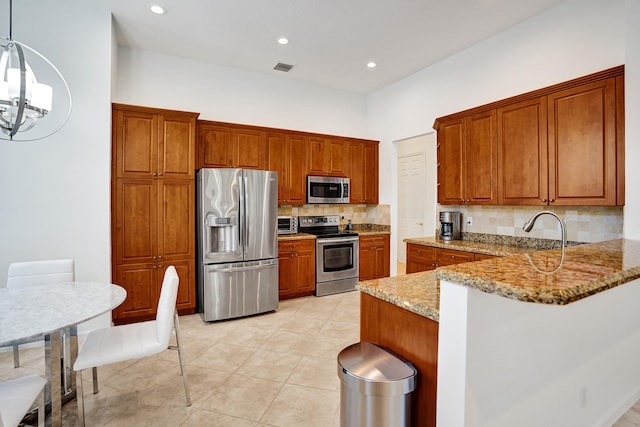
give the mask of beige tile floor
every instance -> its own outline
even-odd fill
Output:
[[[192,407],[186,407],[176,351],[168,350],[154,357],[99,368],[100,392],[96,395],[91,394],[90,371],[84,376],[87,425],[92,426],[283,426],[339,426],[340,383],[337,374],[336,357],[341,349],[359,340],[359,292],[351,292],[322,298],[310,297],[280,302],[277,312],[242,319],[213,323],[203,323],[199,315],[181,316],[180,325],[184,336],[188,375],[193,403]],[[43,373],[42,348],[21,349],[22,367],[13,369],[12,352],[0,352],[0,381],[32,373]],[[640,426],[640,402],[613,425],[619,427]],[[76,404],[68,402],[63,409],[63,424],[70,427],[76,424]]]
[[[90,369],[84,376],[87,425],[92,426],[320,426],[339,426],[340,381],[337,375],[337,355],[344,347],[359,341],[359,291],[318,298],[312,297],[281,301],[277,312],[235,320],[205,324],[199,315],[181,316],[180,325],[184,337],[188,375],[193,405],[186,408],[177,352],[169,350],[153,357],[99,368],[100,390],[96,395],[91,394]],[[0,381],[32,373],[43,373],[42,348],[21,350],[21,368],[13,369],[12,352],[0,352]],[[76,425],[76,404],[68,402],[63,409],[63,425]]]

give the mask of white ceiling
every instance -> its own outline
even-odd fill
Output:
[[[169,11],[161,16],[150,13],[147,6],[154,0],[89,0],[112,10],[119,44],[205,61],[221,65],[275,75],[362,94],[367,94],[386,86],[566,0],[225,0],[156,0]],[[279,62],[295,65],[293,70],[286,74],[272,69]],[[276,43],[279,36],[285,36],[291,41],[286,47]],[[366,63],[373,60],[379,65],[374,69],[367,69]]]

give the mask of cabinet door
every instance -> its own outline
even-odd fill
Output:
[[[438,141],[437,156],[438,166],[438,204],[459,204],[463,203],[463,169],[464,161],[463,157],[464,145],[464,119],[459,119],[441,123],[439,128],[437,137]]]
[[[432,270],[436,268],[436,249],[432,247],[408,243],[407,246],[407,258],[406,273],[408,274],[423,271]]]
[[[380,236],[360,236],[360,249],[359,253],[360,257],[359,268],[359,280],[366,280],[387,277],[390,275],[390,236],[382,235]]]
[[[200,168],[233,167],[233,140],[232,129],[219,126],[197,124],[199,158],[198,163]]]
[[[288,204],[301,205],[306,203],[306,164],[304,160],[306,157],[306,145],[301,137],[288,135],[287,138],[287,149],[285,160],[288,165],[289,192],[288,199]]]
[[[169,262],[165,262],[158,266],[161,273],[164,278],[164,272],[169,265],[173,265],[176,269],[179,279],[179,284],[176,305],[179,313],[192,313],[195,306],[196,299],[195,294],[196,287],[195,284],[195,259],[176,260]]]
[[[297,251],[296,255],[297,279],[298,277],[297,286],[297,292],[307,292],[312,293],[315,289],[315,241],[309,241],[309,243],[305,244],[305,248],[302,248]]]
[[[474,254],[471,252],[462,251],[436,248],[436,262],[438,266],[442,266],[462,263],[474,261]]]
[[[364,144],[364,167],[363,171],[364,177],[364,204],[378,204],[379,167],[378,145]]]
[[[131,263],[155,263],[157,254],[157,232],[158,222],[157,215],[158,195],[157,184],[158,180],[146,179],[121,179],[116,181],[115,190],[115,202],[113,207],[114,211],[115,226],[113,230],[114,256],[116,264]]]
[[[160,123],[161,135],[159,149],[159,169],[158,174],[166,178],[180,178],[193,179],[195,175],[195,118],[166,114],[160,117]]]
[[[279,295],[280,300],[293,292],[293,285],[294,283],[296,270],[294,266],[294,258],[290,251],[285,251],[279,248],[278,263],[278,267],[279,281],[278,283]]]
[[[348,149],[349,145],[344,140],[334,139],[330,139],[328,142],[330,156],[329,175],[335,176],[346,177],[348,169]]]
[[[327,144],[324,138],[311,137],[306,140],[307,150],[307,171],[309,175],[327,175],[329,174],[331,159],[331,154]]]
[[[463,172],[464,179],[463,192],[464,202],[471,204],[497,204],[497,145],[496,122],[496,110],[491,110],[470,116],[465,119],[465,140],[463,157],[464,161]]]
[[[127,292],[126,300],[113,311],[114,323],[127,323],[127,319],[147,318],[150,319],[154,317],[156,312],[159,295],[159,280],[163,276],[159,274],[159,269],[155,263],[146,263],[142,264],[125,264],[116,266],[113,280],[115,284],[122,286]]]
[[[126,111],[113,109],[113,155],[115,162],[115,174],[117,178],[149,178],[157,174],[158,156],[158,115],[154,114],[132,111]]]
[[[157,228],[158,232],[158,260],[166,262],[195,257],[195,180],[172,180],[164,179],[158,181],[159,202],[158,207],[159,211]]]
[[[234,167],[249,169],[267,170],[267,151],[266,136],[265,132],[246,129],[238,129],[233,132],[234,144]]]
[[[536,98],[497,109],[498,131],[498,203],[506,205],[546,205],[548,200],[547,107],[546,98]]]
[[[474,253],[473,255],[473,259],[474,261],[478,261],[483,260],[496,258],[496,256],[489,255],[485,254],[478,253]]]
[[[364,144],[360,143],[351,143],[349,146],[349,166],[350,166],[348,175],[350,179],[350,203],[355,204],[361,204],[365,202],[365,194],[366,190],[365,185],[365,165]]]
[[[274,171],[278,173],[278,204],[288,204],[289,196],[289,174],[287,150],[287,143],[285,135],[281,134],[267,134],[268,158],[268,170]]]
[[[615,78],[608,79],[562,91],[548,96],[549,179],[549,205],[616,205],[616,95]]]

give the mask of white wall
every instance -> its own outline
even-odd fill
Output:
[[[640,239],[640,168],[638,168],[638,159],[640,159],[640,0],[626,0],[627,9],[625,14],[626,20],[626,54],[625,77],[625,110],[626,166],[625,170],[626,176],[626,196],[624,232],[626,238]]]
[[[200,119],[221,121],[357,137],[365,137],[365,100],[364,96],[298,82],[281,76],[282,72],[273,71],[274,75],[254,73],[194,60],[174,57],[143,50],[120,47],[118,55],[118,83],[115,93],[114,102],[200,112]]]
[[[20,144],[0,142],[0,287],[4,287],[8,264],[15,261],[68,257],[76,259],[76,277],[80,280],[110,281],[110,81],[111,21],[109,12],[94,9],[76,0],[43,1],[35,0],[22,0],[14,3],[13,37],[38,50],[56,65],[67,80],[73,95],[73,111],[68,123],[60,132],[42,141]],[[6,9],[2,9],[1,34],[6,34],[5,23]]]
[[[598,71],[625,63],[625,13],[625,0],[571,0],[526,21],[396,83],[368,96],[367,101],[367,135],[381,140],[380,155],[380,171],[391,171],[388,178],[380,179],[380,203],[392,203],[391,219],[392,229],[397,222],[397,213],[394,207],[394,190],[397,183],[396,159],[393,150],[392,141],[430,132],[435,118]],[[634,185],[627,179],[627,207],[633,206]],[[396,236],[392,234],[392,264],[395,260]],[[636,142],[627,133],[627,146]],[[634,113],[627,108],[627,124]],[[626,77],[629,82],[631,72],[627,70]],[[636,195],[640,180],[636,180]]]
[[[640,316],[636,302],[640,296],[640,281],[636,280],[564,306],[527,303],[508,299],[442,280],[438,358],[438,380],[437,425],[446,427],[479,426],[559,426],[610,426],[640,398],[640,366],[637,362],[640,355]]]

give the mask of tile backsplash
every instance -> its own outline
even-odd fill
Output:
[[[462,231],[467,232],[493,234],[522,237],[530,237],[546,239],[560,239],[560,230],[557,220],[549,215],[539,217],[533,229],[527,234],[521,227],[532,215],[542,210],[549,210],[559,215],[565,221],[568,240],[580,242],[594,242],[623,238],[623,207],[566,207],[498,206],[450,206],[438,205],[438,218],[440,211],[454,211],[462,213]],[[467,220],[472,217],[472,226],[467,226]]]
[[[390,205],[378,204],[380,205],[361,205],[339,204],[311,204],[307,205],[298,206],[284,205],[278,207],[278,215],[306,216],[313,215],[339,215],[345,218],[341,219],[341,224],[346,224],[349,219],[355,224],[373,224],[390,226]]]

